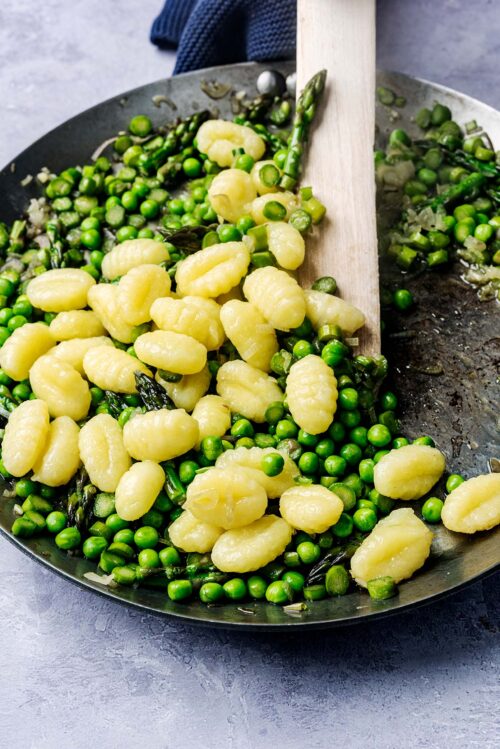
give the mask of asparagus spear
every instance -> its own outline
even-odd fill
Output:
[[[173,465],[168,463],[164,465],[165,476],[166,478],[164,488],[169,499],[176,504],[182,504],[186,495],[186,491],[184,486],[178,476]]]
[[[169,131],[166,137],[164,145],[154,151],[144,160],[140,164],[140,171],[146,175],[149,175],[156,171],[165,164],[170,157],[186,147],[191,145],[198,129],[203,122],[210,118],[210,114],[207,109],[194,114],[175,124]],[[177,163],[172,160],[172,164]]]
[[[126,406],[126,405],[122,397],[112,391],[106,390],[105,393],[105,400],[109,408],[110,413],[113,417],[117,418]]]
[[[89,477],[84,468],[81,468],[75,480],[75,490],[69,494],[67,505],[67,514],[70,525],[75,525],[81,530],[87,527],[97,489],[89,481]]]
[[[59,268],[62,266],[64,250],[63,243],[61,239],[57,223],[53,222],[49,222],[46,226],[46,233],[50,243],[50,264],[52,269]]]
[[[453,202],[458,199],[468,195],[477,188],[482,186],[486,179],[484,175],[480,173],[474,172],[460,182],[451,186],[449,189],[432,199],[429,204],[434,211],[439,207],[447,204]]]
[[[175,407],[172,401],[162,386],[157,383],[153,378],[140,372],[135,372],[135,377],[138,393],[142,400],[147,410],[158,410],[163,408],[167,408],[171,409]]]
[[[325,86],[326,76],[326,70],[321,70],[311,78],[304,88],[298,99],[291,133],[288,145],[288,150],[283,169],[283,175],[279,184],[285,189],[290,190],[296,186],[300,174],[302,157],[304,152],[304,146],[308,138],[309,127],[315,115],[318,104]]]
[[[343,563],[351,558],[359,544],[351,542],[343,547],[338,546],[334,548],[327,554],[311,569],[307,578],[306,585],[311,585],[319,583],[323,583],[326,574],[329,568],[340,563]]]

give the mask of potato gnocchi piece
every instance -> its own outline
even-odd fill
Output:
[[[373,530],[363,541],[351,559],[351,575],[362,588],[367,586],[368,581],[378,577],[389,576],[397,583],[412,576],[424,563],[429,556],[433,535],[427,527],[415,514],[411,508],[402,508],[391,512],[388,516],[379,521]]]
[[[207,364],[200,372],[190,375],[184,375],[179,382],[166,382],[157,371],[155,378],[161,384],[177,408],[186,410],[187,412],[193,411],[198,402],[205,394],[210,386],[211,376]]]
[[[168,528],[168,533],[172,544],[176,547],[186,552],[206,553],[211,551],[215,543],[223,532],[222,528],[201,521],[194,517],[188,510],[184,510],[180,515]]]
[[[231,410],[257,422],[261,423],[265,421],[265,411],[271,403],[283,400],[283,393],[274,379],[265,373],[240,360],[225,362],[219,369],[217,375],[217,392],[229,406]]]
[[[29,282],[26,291],[29,300],[33,306],[46,312],[59,312],[80,309],[87,306],[87,297],[89,289],[97,283],[87,272],[76,268],[62,268],[47,271],[37,276]]]
[[[82,461],[92,483],[100,490],[104,492],[115,492],[121,478],[131,466],[131,460],[124,445],[122,430],[117,421],[109,414],[98,414],[92,418],[81,428],[79,436],[79,448]]]
[[[205,472],[197,475],[187,489],[187,496],[184,508],[190,511],[197,519],[227,529],[238,528],[249,524],[263,515],[267,507],[268,502],[266,493],[262,486],[257,482],[243,469],[233,467],[222,470],[217,468],[211,468]]]
[[[97,346],[89,349],[84,356],[83,367],[86,375],[91,382],[104,390],[110,390],[114,392],[132,394],[137,392],[135,373],[140,372],[152,377],[151,371],[143,363],[133,356],[112,346]]]
[[[165,475],[161,466],[150,460],[134,463],[120,478],[115,495],[115,503],[116,513],[124,520],[131,522],[137,520],[150,510],[162,488],[165,481]]]
[[[176,273],[177,292],[183,297],[192,295],[211,298],[215,298],[229,291],[238,284],[247,272],[250,261],[250,253],[244,242],[227,242],[213,245],[192,254],[180,263]]]
[[[293,192],[284,191],[265,194],[258,197],[252,202],[250,213],[256,224],[262,224],[270,221],[264,214],[264,210],[267,203],[271,201],[277,201],[287,210],[283,220],[288,220],[291,213],[299,207],[299,199]]]
[[[283,331],[287,331],[302,324],[306,313],[306,306],[304,292],[296,281],[284,271],[270,266],[257,269],[248,275],[243,286],[243,291],[248,301],[254,305],[273,328]]]
[[[43,452],[34,465],[32,479],[48,486],[53,487],[61,486],[69,482],[80,466],[79,437],[80,429],[73,419],[67,416],[60,416],[50,423],[47,441]]]
[[[316,331],[324,324],[336,324],[349,336],[365,324],[365,316],[359,309],[340,298],[320,291],[312,290],[305,290],[304,292],[306,303],[306,313]]]
[[[252,303],[234,300],[228,302],[221,307],[220,318],[226,335],[236,348],[242,359],[252,366],[267,372],[270,370],[270,362],[273,355],[278,351],[279,347],[274,328],[266,321],[258,309]]]
[[[234,149],[243,148],[245,152],[255,160],[260,159],[264,153],[266,146],[264,141],[252,128],[221,119],[205,121],[200,127],[196,136],[198,149],[221,167],[230,167],[234,160]]]
[[[231,415],[230,410],[221,397],[216,395],[206,395],[200,398],[196,404],[192,413],[192,417],[198,422],[199,428],[199,438],[198,445],[207,436],[215,436],[221,437],[230,429],[231,423]]]
[[[49,353],[39,358],[32,367],[29,374],[30,384],[36,397],[46,402],[51,417],[68,416],[77,421],[85,417],[89,411],[91,400],[89,386],[78,372],[70,365],[63,361],[56,358]]]
[[[151,306],[151,318],[161,330],[170,331],[191,336],[205,346],[208,351],[217,350],[225,340],[224,330],[220,318],[220,306],[213,300],[195,296],[186,296],[181,299],[165,298],[157,299]]]
[[[294,479],[299,475],[299,470],[294,462],[285,451],[276,450],[276,448],[260,448],[256,446],[249,448],[242,447],[226,451],[220,455],[216,462],[216,467],[221,469],[232,468],[237,466],[247,471],[255,481],[261,484],[270,499],[278,498],[290,488],[296,486]],[[282,472],[276,476],[272,477],[266,475],[261,468],[263,456],[280,452],[284,460],[284,466]]]
[[[249,174],[240,169],[226,169],[215,176],[208,190],[208,199],[212,208],[220,218],[232,223],[236,223],[240,217],[249,213],[257,194],[253,181]]]
[[[312,434],[319,434],[327,430],[332,422],[337,409],[337,401],[338,395],[336,379],[331,368],[325,363],[321,357],[311,354],[294,363],[290,369],[287,379],[286,391],[289,410],[297,424],[306,431]]]
[[[160,409],[135,416],[125,423],[123,434],[124,444],[129,454],[137,460],[151,460],[155,462],[162,462],[179,456],[187,452],[197,444],[199,432],[198,423],[182,409],[172,410]]]
[[[305,485],[289,488],[281,497],[279,506],[281,515],[293,528],[311,534],[324,532],[338,521],[343,511],[344,507],[342,500],[327,488],[321,485]]]
[[[449,530],[462,533],[473,533],[491,529],[500,523],[500,474],[492,473],[472,478],[462,483],[446,497],[441,517],[443,523]]]
[[[117,284],[98,284],[89,291],[88,298],[89,305],[93,310],[111,336],[120,342],[125,343],[133,343],[136,333],[136,328],[126,322],[122,316],[118,300],[119,291]]]
[[[113,344],[110,338],[103,336],[92,338],[77,338],[62,341],[56,346],[50,350],[49,356],[53,357],[70,365],[82,375],[85,374],[83,361],[86,353],[91,349],[98,347],[100,348],[105,347],[114,349]]]
[[[285,520],[274,515],[265,515],[247,526],[226,531],[217,540],[212,550],[212,562],[223,572],[243,573],[257,570],[271,562],[282,553],[290,542],[292,537],[292,529]]]
[[[28,378],[29,371],[37,359],[48,352],[55,344],[55,340],[47,325],[41,322],[26,324],[16,329],[3,345],[0,350],[0,366],[7,375],[13,379],[20,381]]]
[[[287,270],[295,270],[303,263],[305,255],[305,243],[303,237],[295,227],[288,223],[281,221],[276,221],[267,223],[268,250],[274,255],[279,266]]]
[[[152,366],[175,373],[185,375],[194,374],[201,371],[207,362],[207,351],[205,347],[191,336],[169,331],[158,330],[140,335],[134,343],[135,352],[140,360]]]
[[[171,284],[170,277],[165,269],[156,264],[145,264],[133,268],[121,277],[118,286],[117,302],[123,320],[130,325],[137,326],[150,321],[152,318],[150,313],[151,307],[155,301],[169,294]]]
[[[158,265],[169,260],[169,253],[165,244],[152,239],[140,238],[142,239],[135,239],[127,240],[117,245],[108,253],[105,256],[102,263],[102,274],[109,281],[124,275],[133,268],[147,264],[153,264]]]
[[[442,453],[435,448],[429,446],[416,444],[404,446],[398,449],[393,449],[376,464],[374,471],[374,486],[377,491],[393,499],[410,500],[418,499],[426,494],[437,482],[445,470],[445,459]]]
[[[250,173],[253,183],[258,195],[263,195],[278,192],[280,189],[278,185],[266,185],[262,179],[261,170],[266,167],[272,167],[277,171],[279,175],[281,174],[275,163],[272,159],[257,161],[254,165]]]
[[[2,460],[6,469],[12,476],[21,477],[30,471],[43,453],[49,432],[49,413],[47,405],[43,400],[26,400],[18,406],[10,415],[6,425],[2,446]]]
[[[95,312],[87,310],[73,310],[69,311],[61,312],[52,320],[48,328],[56,341],[63,341],[78,338],[91,338],[103,336],[107,333]]]

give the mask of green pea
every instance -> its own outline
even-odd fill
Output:
[[[28,384],[20,383],[12,389],[12,394],[15,399],[19,401],[24,401],[29,399],[32,393],[31,389]]]
[[[332,533],[339,538],[343,538],[347,537],[352,534],[353,528],[353,520],[347,513],[343,512],[340,517],[336,524],[331,529]]]
[[[46,520],[46,526],[47,530],[51,533],[57,534],[65,528],[67,521],[67,516],[63,512],[59,511],[52,511],[47,515]]]
[[[462,483],[464,482],[464,478],[458,474],[451,474],[448,478],[446,482],[446,489],[447,493],[450,493]]]
[[[377,463],[390,452],[388,449],[383,449],[385,450],[380,450],[374,453],[373,455],[373,459],[375,463]]]
[[[430,436],[426,435],[418,437],[414,441],[413,439],[413,444],[418,444],[432,447],[436,446],[434,441]]]
[[[284,465],[284,457],[277,452],[275,453],[269,453],[263,456],[261,463],[261,469],[266,475],[271,477],[279,475],[283,471]]]
[[[129,124],[129,131],[134,135],[140,137],[145,137],[150,134],[153,128],[153,125],[149,117],[145,115],[137,115],[132,118]]]
[[[115,533],[123,529],[128,527],[129,525],[128,521],[124,520],[116,513],[113,513],[106,517],[105,524]]]
[[[11,332],[23,326],[28,322],[27,318],[23,315],[13,315],[9,320],[7,324],[7,329]]]
[[[393,295],[393,300],[394,306],[398,309],[402,311],[406,311],[413,306],[414,302],[413,296],[409,290],[405,289],[397,289]]]
[[[130,546],[134,541],[134,533],[131,529],[127,528],[119,531],[113,536],[113,542],[118,543],[124,543]]]
[[[255,222],[250,215],[244,215],[237,220],[236,226],[239,231],[242,235],[247,233],[249,230],[255,226]]]
[[[231,430],[231,435],[235,437],[253,437],[254,433],[254,429],[252,425],[248,419],[240,418],[232,425]]]
[[[305,340],[298,340],[293,347],[292,352],[293,356],[297,359],[301,359],[314,353],[314,347],[309,341]]]
[[[350,429],[357,427],[361,421],[361,414],[358,409],[354,409],[350,411],[344,410],[340,412],[340,419],[343,425]]]
[[[239,601],[244,599],[247,592],[247,588],[245,582],[242,578],[233,578],[226,582],[223,586],[224,592],[227,598],[234,601]]]
[[[302,563],[300,557],[296,551],[286,551],[283,556],[283,560],[286,567],[295,568],[300,567]]]
[[[265,579],[261,576],[253,575],[247,579],[247,583],[248,593],[251,598],[258,600],[264,598],[266,594],[267,587],[267,583]]]
[[[165,567],[172,566],[176,566],[180,565],[181,561],[181,557],[179,553],[175,547],[168,546],[161,549],[159,553],[159,558],[162,566]]]
[[[345,595],[348,590],[350,582],[348,573],[344,567],[340,565],[333,565],[327,572],[325,578],[325,587],[328,595],[333,596]]]
[[[375,424],[368,430],[367,437],[369,442],[376,447],[384,447],[390,443],[392,439],[391,433],[387,427],[382,424]]]
[[[381,577],[375,578],[367,582],[368,593],[373,600],[385,600],[397,594],[397,588],[394,579],[389,576],[385,576]]]
[[[355,505],[357,496],[355,487],[350,486],[343,482],[334,482],[328,488],[337,496],[342,500],[346,512],[350,511]]]
[[[321,357],[328,365],[334,367],[339,365],[348,353],[348,347],[338,339],[335,339],[328,342],[321,351]]]
[[[91,560],[96,559],[105,551],[108,545],[106,538],[99,536],[89,536],[84,542],[82,548],[83,554],[86,558]]]
[[[345,472],[347,467],[347,463],[345,459],[338,455],[331,455],[325,459],[324,467],[327,473],[331,476],[337,477],[342,476]]]
[[[202,170],[202,166],[201,162],[197,159],[192,157],[188,157],[190,158],[185,159],[182,165],[183,170],[186,175],[190,178],[195,178],[201,175]]]
[[[199,469],[199,465],[195,461],[190,460],[181,462],[178,471],[179,477],[182,483],[187,484],[191,483],[194,479],[196,475],[196,471]]]
[[[141,522],[143,526],[150,526],[154,529],[159,530],[164,523],[163,513],[155,509],[151,509],[141,517]]]
[[[361,479],[366,483],[373,484],[374,476],[374,470],[375,462],[371,459],[363,459],[359,464],[358,468]]]
[[[290,587],[291,591],[299,593],[303,589],[305,582],[304,574],[303,576],[300,572],[290,570],[283,573],[282,580],[285,583]]]
[[[357,510],[353,515],[353,522],[355,527],[359,530],[363,532],[368,532],[372,530],[375,526],[377,522],[377,518],[376,514],[372,509],[366,508],[362,508]]]
[[[70,550],[77,548],[81,542],[81,535],[79,529],[73,526],[62,529],[55,537],[55,542],[59,549]]]
[[[353,443],[357,445],[361,448],[366,448],[368,444],[367,433],[367,429],[361,426],[357,426],[350,431],[349,436],[349,440]]]
[[[314,452],[304,452],[299,459],[298,465],[301,471],[306,474],[313,474],[317,472],[319,468],[319,459],[318,455]]]
[[[7,327],[1,326],[0,327],[0,347],[2,346],[9,337],[10,335],[10,331]]]
[[[199,591],[199,597],[202,602],[208,604],[217,602],[224,598],[225,594],[223,586],[218,583],[212,582],[207,582],[202,585]]]
[[[293,599],[293,591],[290,585],[285,580],[276,580],[268,585],[265,596],[268,602],[279,605],[283,605],[292,601]]]
[[[343,424],[339,422],[333,422],[328,430],[329,437],[335,442],[340,443],[345,439],[346,434],[346,430]]]
[[[158,552],[152,548],[143,548],[138,555],[138,562],[141,568],[152,569],[160,567],[160,560]]]
[[[297,436],[299,431],[297,425],[293,422],[287,419],[284,419],[279,421],[276,425],[276,437],[280,440],[293,438]]]
[[[444,504],[442,500],[436,497],[429,497],[424,503],[422,507],[422,516],[425,521],[432,523],[436,523],[440,521],[441,517],[442,509]]]
[[[218,436],[207,436],[202,439],[200,447],[202,453],[206,459],[214,464],[217,459],[223,452],[222,439]]]
[[[352,466],[357,465],[360,461],[362,457],[362,452],[361,448],[357,445],[353,443],[346,443],[341,447],[340,451],[340,455],[348,464]]]
[[[241,437],[236,441],[235,446],[237,448],[242,447],[246,448],[250,448],[254,446],[254,444],[255,444],[253,439],[249,437]]]
[[[117,243],[121,243],[128,240],[137,238],[138,231],[135,227],[131,226],[122,226],[116,233],[116,237]]]
[[[218,227],[217,232],[220,242],[225,243],[225,242],[240,241],[242,236],[241,233],[235,225],[231,224],[222,224]]]
[[[276,440],[274,436],[270,434],[260,433],[256,433],[254,437],[254,441],[256,446],[263,448],[275,447],[276,443]]]
[[[403,437],[399,437],[394,439],[392,443],[392,447],[395,449],[399,449],[401,447],[408,445],[409,443],[408,439]]]
[[[316,544],[310,541],[305,541],[298,544],[296,551],[302,563],[308,565],[313,564],[318,561],[321,555],[321,550],[318,544]]]
[[[147,199],[142,202],[140,208],[140,212],[145,218],[149,219],[153,219],[157,217],[160,210],[160,206],[158,202],[152,199]]]
[[[354,388],[350,387],[346,387],[339,391],[338,400],[339,407],[347,410],[351,411],[357,408],[359,401],[359,397],[358,393]]]
[[[16,496],[20,497],[25,498],[32,494],[36,493],[36,484],[32,481],[28,479],[19,479],[16,483],[15,488]]]
[[[239,154],[235,160],[234,164],[234,168],[242,170],[249,173],[252,169],[255,163],[254,159],[248,154]]]
[[[335,447],[332,439],[328,438],[324,438],[318,442],[315,448],[316,454],[321,458],[325,459],[333,455]]]
[[[134,544],[140,549],[152,549],[158,544],[159,538],[158,532],[155,527],[147,526],[143,526],[136,530],[134,537]]]
[[[298,442],[302,445],[309,447],[315,447],[319,440],[318,436],[309,433],[302,429],[299,430],[297,437]]]

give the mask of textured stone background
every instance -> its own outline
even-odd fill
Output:
[[[254,636],[191,628],[123,608],[77,588],[46,571],[0,539],[0,745],[14,749],[82,749],[86,746],[161,749],[254,749],[340,746],[397,749],[404,746],[432,749],[491,749],[499,745],[499,574],[438,604],[375,624],[329,632],[298,635]],[[170,73],[174,55],[156,50],[148,42],[148,25],[160,6],[160,0],[82,0],[71,3],[60,0],[2,0],[0,7],[0,163],[4,163],[49,128],[108,96]],[[500,21],[497,0],[458,0],[436,1],[383,0],[379,4],[379,65],[445,83],[498,106],[500,102],[498,80]]]

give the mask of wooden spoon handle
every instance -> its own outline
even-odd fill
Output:
[[[298,0],[297,87],[299,92],[309,78],[320,69],[326,68],[328,75],[323,103],[311,134],[302,185],[312,185],[315,195],[327,206],[327,217],[309,240],[306,260],[300,271],[300,281],[308,286],[318,277],[331,274],[336,278],[341,297],[363,310],[367,323],[359,333],[360,342],[359,353],[374,354],[380,352],[380,307],[373,148],[375,127],[375,0]]]

